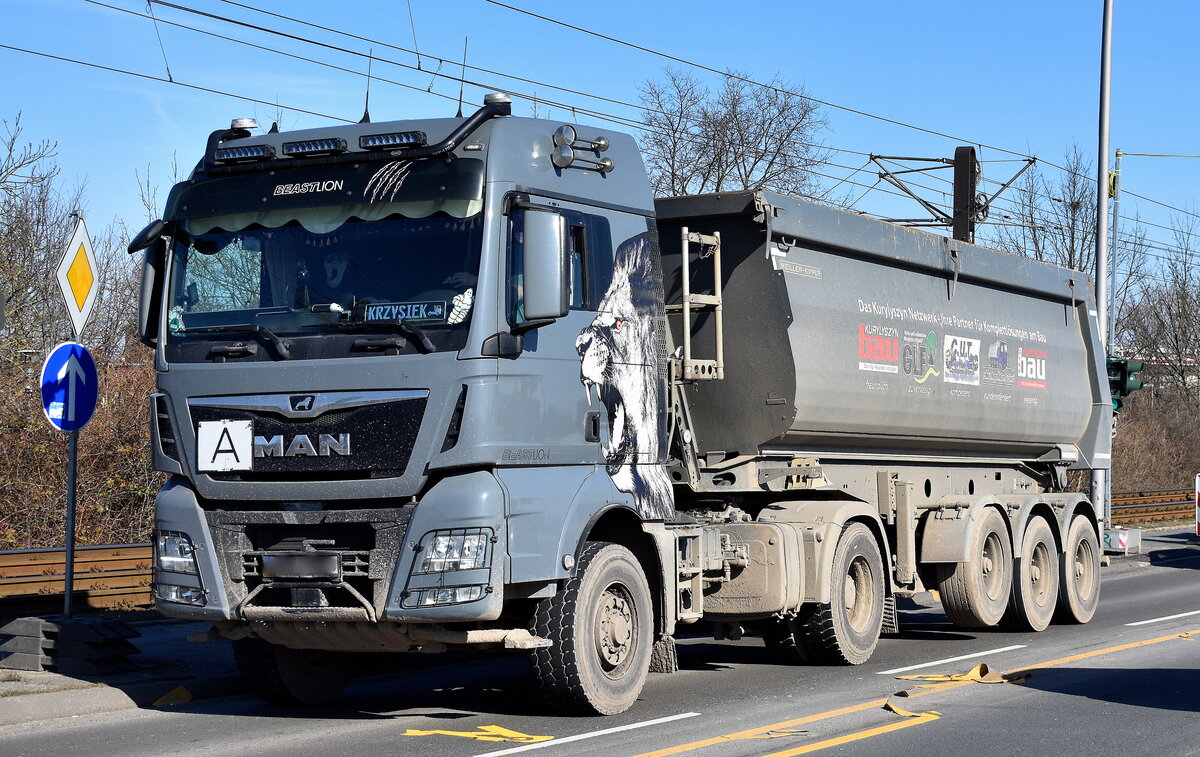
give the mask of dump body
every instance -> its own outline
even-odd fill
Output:
[[[815,455],[862,453],[914,458],[932,456],[1022,460],[1069,460],[1087,468],[1108,468],[1110,436],[1107,424],[1108,389],[1088,280],[1077,272],[772,193],[744,192],[658,200],[656,204],[668,303],[681,291],[680,230],[721,235],[725,380],[695,383],[687,392],[700,454],[753,455],[774,451]],[[702,316],[691,323],[693,345],[715,345],[715,318]],[[711,267],[692,264],[692,291],[711,291]],[[678,343],[683,322],[676,316],[670,323]]]

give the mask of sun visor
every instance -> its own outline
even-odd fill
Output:
[[[459,218],[475,214],[483,207],[484,160],[459,157],[453,160],[393,161],[304,167],[286,171],[251,172],[181,183],[174,187],[167,203],[165,220],[198,219],[188,227],[205,225],[200,219],[246,215],[265,226],[278,227],[296,219],[314,231],[343,222],[348,214],[368,221],[396,213],[411,217],[423,217],[442,212]],[[327,217],[315,209],[338,205]],[[193,234],[205,231],[188,228]]]

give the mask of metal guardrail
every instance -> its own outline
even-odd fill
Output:
[[[75,554],[75,589],[82,606],[93,608],[131,608],[152,606],[151,585],[153,578],[151,544],[127,544],[78,547]],[[60,606],[64,589],[65,549],[0,550],[0,612],[26,606],[53,609]],[[1113,493],[1113,524],[1126,525],[1191,519],[1194,514],[1194,491],[1184,489]]]
[[[128,544],[77,547],[75,551],[74,574],[74,589],[77,607],[123,609],[151,606],[152,559],[151,544]],[[0,551],[0,614],[8,614],[13,611],[61,611],[65,580],[65,548],[4,551]]]

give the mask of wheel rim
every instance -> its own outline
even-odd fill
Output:
[[[1088,600],[1095,592],[1097,581],[1095,562],[1095,554],[1089,539],[1080,539],[1076,545],[1073,558],[1074,564],[1074,569],[1072,577],[1077,596],[1081,599]]]
[[[612,584],[605,589],[600,598],[594,622],[594,633],[595,649],[602,672],[611,679],[621,678],[634,655],[638,623],[636,610],[630,591],[622,584]]]
[[[845,609],[847,622],[856,633],[861,633],[869,629],[873,612],[874,593],[873,588],[873,577],[870,565],[863,556],[856,556],[850,564],[843,592],[843,605]]]
[[[985,540],[982,553],[981,564],[981,573],[984,591],[990,600],[996,600],[1007,593],[1007,589],[1004,585],[1004,553],[1001,538],[996,532],[990,532]]]
[[[1029,595],[1038,606],[1043,606],[1053,599],[1051,592],[1053,587],[1052,566],[1049,549],[1045,541],[1039,541],[1034,547],[1030,559],[1029,568]]]

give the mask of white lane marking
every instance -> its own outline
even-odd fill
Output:
[[[1200,615],[1200,610],[1196,610],[1188,612],[1130,623],[1125,624],[1125,626],[1139,626],[1164,621],[1197,615]]]
[[[555,745],[578,741],[630,730],[646,727],[697,716],[701,713],[695,712],[684,713],[601,730],[557,739],[484,753],[475,757],[497,757]]]
[[[918,664],[886,671],[879,672],[880,675],[888,675],[960,661],[979,657],[991,654],[995,654],[1024,648],[1028,645],[1012,645],[1010,646],[954,657],[931,662]]]

